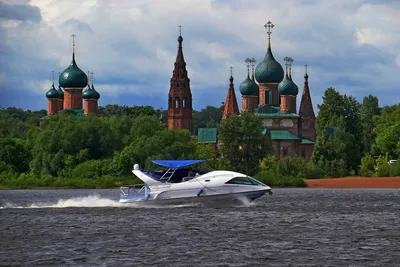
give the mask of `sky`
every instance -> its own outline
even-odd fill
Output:
[[[62,72],[70,64],[72,51],[72,34],[76,35],[76,62],[83,71],[95,72],[95,88],[101,95],[99,105],[115,104],[132,106],[145,105],[166,109],[168,93],[178,46],[179,26],[182,24],[183,50],[190,80],[194,109],[199,110],[209,105],[218,106],[225,101],[229,85],[230,68],[232,65],[236,95],[241,106],[240,84],[248,74],[244,59],[254,57],[259,62],[265,57],[267,43],[267,34],[264,25],[269,20],[275,25],[271,36],[272,50],[276,59],[284,66],[283,57],[288,56],[294,58],[292,76],[300,91],[297,99],[299,107],[304,80],[304,65],[308,64],[309,84],[315,112],[318,112],[317,105],[322,103],[322,97],[327,87],[335,87],[340,93],[354,96],[359,101],[371,93],[379,98],[380,106],[398,104],[400,100],[400,21],[397,17],[400,13],[400,1],[392,0],[217,0],[0,0],[0,107],[14,106],[25,109],[36,110],[47,108],[46,92],[51,86],[51,71]]]

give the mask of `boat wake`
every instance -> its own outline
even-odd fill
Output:
[[[15,204],[10,202],[6,203],[0,207],[0,209],[8,209],[23,208],[21,209],[30,208],[59,208],[82,207],[88,208],[105,207],[120,207],[124,208],[128,207],[133,208],[169,208],[190,207],[196,205],[191,203],[178,205],[151,205],[143,203],[119,203],[118,201],[102,197],[98,195],[89,195],[89,196],[69,198],[70,199],[59,199],[57,203],[41,202],[37,202],[25,205]]]

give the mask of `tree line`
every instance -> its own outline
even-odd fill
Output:
[[[138,182],[131,172],[133,164],[138,163],[144,168],[158,168],[151,163],[151,159],[208,159],[208,165],[216,169],[228,169],[248,174],[257,178],[272,186],[305,186],[304,178],[337,177],[350,175],[379,176],[389,176],[400,175],[399,164],[388,164],[389,159],[397,159],[400,154],[400,105],[396,105],[379,108],[378,98],[370,95],[364,98],[362,103],[358,103],[353,97],[341,94],[333,88],[328,88],[325,92],[322,105],[318,105],[319,112],[317,119],[317,138],[311,162],[305,162],[300,158],[291,158],[279,161],[274,158],[271,144],[263,134],[263,125],[258,117],[250,113],[245,113],[221,122],[223,107],[215,107],[209,106],[199,111],[193,111],[193,132],[166,129],[167,117],[166,111],[148,106],[129,106],[110,105],[99,107],[98,114],[79,119],[68,113],[56,115],[48,119],[41,120],[46,114],[46,110],[34,111],[26,111],[16,108],[0,109],[0,186],[12,188],[51,187],[93,188],[98,187],[114,187],[120,184]],[[223,158],[214,159],[212,144],[197,144],[197,129],[203,127],[218,127],[218,138],[221,142],[220,149]]]

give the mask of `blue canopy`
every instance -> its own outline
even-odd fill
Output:
[[[204,162],[206,160],[153,160],[152,162],[159,165],[171,168],[179,168],[191,165],[198,163]]]

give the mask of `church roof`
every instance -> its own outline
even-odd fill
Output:
[[[307,71],[307,66],[306,64],[306,69],[304,78],[305,78],[304,84],[301,101],[300,103],[299,114],[302,118],[303,117],[315,118],[314,110],[313,109],[311,97],[308,84],[308,79],[309,77]]]
[[[257,107],[255,111],[255,115],[263,117],[299,117],[299,115],[295,113],[281,113],[280,107],[278,106],[271,106],[264,105]]]
[[[226,119],[230,117],[234,114],[239,114],[239,110],[233,82],[234,79],[231,72],[230,81],[230,83],[224,109],[222,116],[222,120]]]
[[[300,144],[315,144],[315,142],[313,142],[313,141],[306,138],[301,138],[301,140]]]
[[[198,143],[217,143],[217,128],[198,128]]]
[[[84,109],[62,109],[64,110],[60,110],[58,114],[71,114],[73,115],[75,119],[80,119],[86,117],[86,115],[84,113]],[[42,120],[50,119],[53,116],[49,116],[47,115],[39,119]]]
[[[291,132],[287,130],[270,130],[266,129],[266,134],[268,134],[271,138],[271,140],[300,140],[302,139]]]

